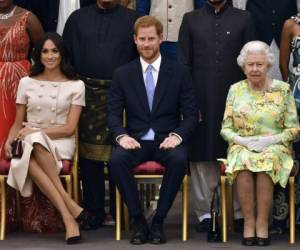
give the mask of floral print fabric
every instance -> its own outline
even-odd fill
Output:
[[[248,84],[246,79],[231,86],[227,98],[226,107],[222,124],[221,135],[229,144],[227,160],[223,160],[226,165],[226,172],[232,180],[238,171],[243,170],[249,170],[253,172],[265,172],[270,176],[274,183],[279,183],[282,187],[286,186],[289,175],[294,163],[293,158],[292,142],[297,138],[299,132],[299,128],[296,108],[294,99],[292,95],[288,84],[278,80],[273,80],[270,91],[262,92],[253,91]],[[254,152],[243,146],[234,143],[232,139],[236,136],[246,137],[251,136],[262,136],[277,135],[278,133],[281,137],[281,143],[269,146],[264,152]]]

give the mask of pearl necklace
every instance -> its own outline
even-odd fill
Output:
[[[5,20],[13,16],[16,9],[16,5],[9,13],[4,14],[0,14],[0,20]]]

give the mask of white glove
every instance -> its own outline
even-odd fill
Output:
[[[249,149],[253,151],[259,152],[263,152],[265,150],[270,146],[278,143],[281,141],[281,137],[278,133],[277,135],[268,136],[264,136],[256,137],[256,139],[255,140],[250,142],[248,146]]]
[[[255,143],[256,137],[250,136],[252,137],[247,137],[235,136],[233,139],[234,143],[245,147],[249,149],[250,149],[249,147],[254,141]]]

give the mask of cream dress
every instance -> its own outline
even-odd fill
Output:
[[[85,106],[85,90],[84,83],[80,80],[71,80],[63,82],[42,81],[27,77],[23,77],[20,81],[17,93],[16,103],[26,105],[27,116],[25,126],[38,129],[60,126],[66,124],[68,115],[71,105]],[[72,159],[75,147],[75,138],[73,137],[55,139],[51,139],[43,132],[38,132],[27,135],[23,141],[23,154],[21,159],[12,158],[7,183],[14,188],[20,191],[21,195],[25,197],[32,195],[32,180],[28,174],[29,162],[34,143],[38,143],[44,146],[53,156],[55,160],[57,172],[59,173],[62,167],[61,159]]]

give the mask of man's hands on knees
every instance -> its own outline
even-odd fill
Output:
[[[178,136],[174,135],[169,135],[169,136],[165,138],[163,142],[161,143],[159,148],[162,149],[171,149],[177,147],[179,144],[180,146],[181,141]]]
[[[140,143],[133,138],[127,135],[125,135],[121,137],[118,141],[120,146],[123,147],[123,148],[128,150],[129,149],[137,149],[141,148],[141,147]]]

